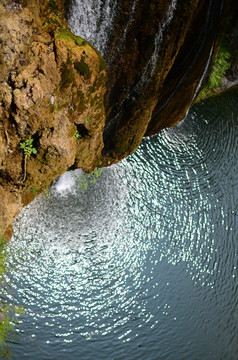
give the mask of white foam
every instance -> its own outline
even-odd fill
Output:
[[[81,177],[83,172],[79,169],[78,169],[74,171],[69,171],[65,173],[59,177],[54,185],[53,184],[52,190],[57,193],[63,195],[65,195],[69,193],[74,193],[76,189],[76,183],[75,178]]]

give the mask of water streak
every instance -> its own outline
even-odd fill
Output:
[[[155,70],[158,63],[159,51],[161,45],[163,41],[164,33],[166,31],[172,20],[177,6],[177,0],[172,0],[167,12],[162,21],[160,25],[160,30],[156,33],[155,38],[155,46],[154,51],[149,61],[143,71],[140,83],[136,86],[139,87],[143,87],[153,75]]]
[[[117,1],[111,0],[73,0],[72,7],[70,12],[69,21],[69,25],[73,33],[84,38],[90,42],[103,54],[105,52],[108,40],[111,34],[112,26],[116,13],[118,4]]]

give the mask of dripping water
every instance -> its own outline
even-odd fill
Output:
[[[114,20],[118,6],[117,1],[111,0],[73,0],[68,23],[73,33],[84,38],[91,43],[104,55],[107,45],[112,29]]]
[[[172,3],[171,3],[165,16],[161,23],[159,31],[156,33],[155,40],[155,46],[154,51],[149,61],[143,71],[143,72],[140,83],[138,84],[136,88],[141,88],[150,80],[153,75],[155,71],[158,60],[160,46],[162,43],[165,30],[167,29],[171,22],[173,18],[174,12],[176,8],[177,4],[177,0],[172,0]]]

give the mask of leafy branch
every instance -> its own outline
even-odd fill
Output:
[[[25,140],[25,142],[20,143],[20,147],[23,149],[24,153],[24,172],[23,183],[26,179],[26,175],[27,159],[29,157],[33,154],[37,154],[37,151],[35,147],[33,147],[33,142],[34,140],[30,135],[29,138]]]

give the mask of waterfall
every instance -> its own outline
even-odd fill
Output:
[[[69,18],[69,26],[73,33],[84,38],[91,43],[104,55],[107,45],[108,40],[110,36],[111,31],[113,22],[116,14],[118,3],[117,5],[117,0],[73,0]]]
[[[145,85],[154,73],[155,71],[158,60],[158,55],[160,47],[161,44],[163,40],[164,32],[170,24],[173,18],[174,12],[176,8],[177,4],[177,0],[172,0],[167,12],[162,21],[159,29],[155,36],[155,46],[154,51],[149,61],[144,69],[142,74],[141,79],[136,88],[136,90],[138,90]]]

